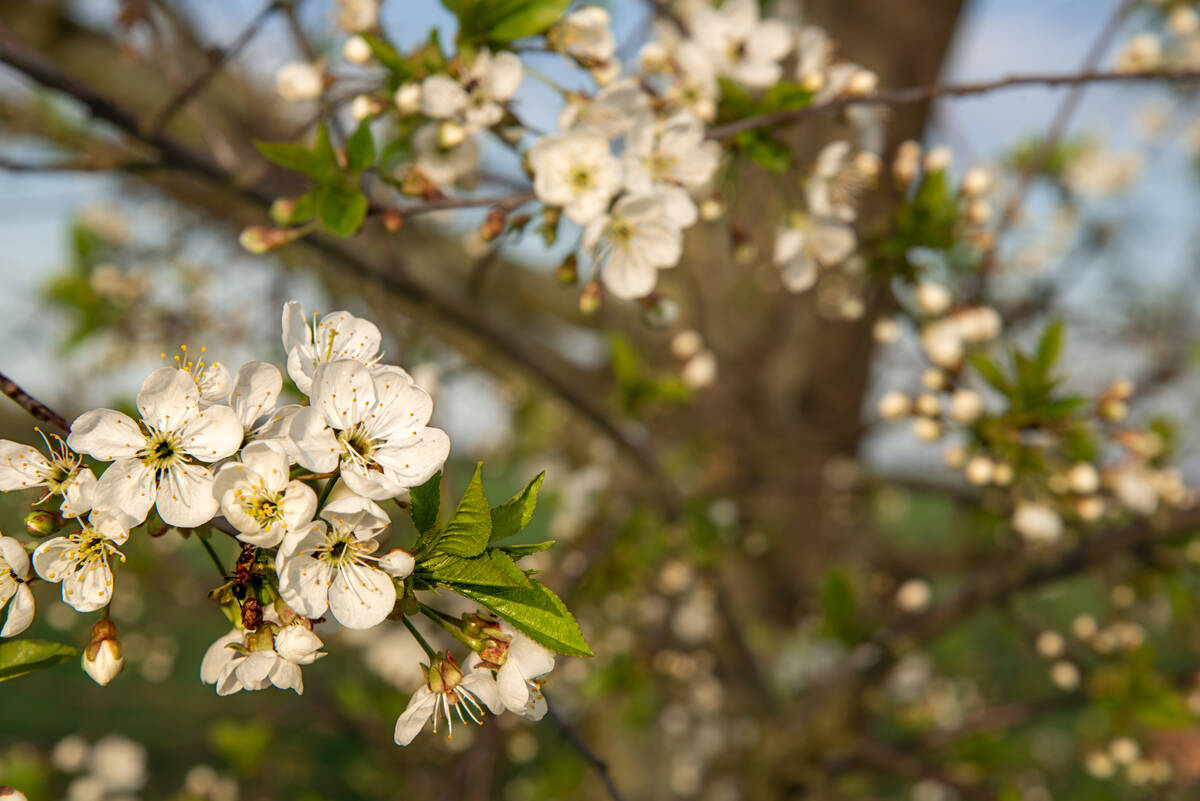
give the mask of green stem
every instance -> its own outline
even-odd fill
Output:
[[[197,535],[197,537],[205,549],[223,580],[227,579],[227,574],[221,563],[220,559],[212,547],[207,538]]]
[[[407,617],[401,618],[401,620],[424,651],[427,657],[431,660],[435,657],[435,652],[429,644]]]
[[[319,511],[325,504],[340,476],[335,475],[328,480],[324,486],[319,497],[317,507]]]
[[[418,601],[421,613],[444,629],[453,636],[474,650],[479,644],[479,640],[471,638],[462,631],[459,627],[454,625],[443,613],[424,604]]]

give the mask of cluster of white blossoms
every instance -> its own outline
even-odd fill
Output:
[[[717,7],[701,0],[684,0],[654,24],[653,35],[628,73],[619,62],[609,12],[598,6],[579,7],[543,31],[546,47],[587,72],[596,84],[595,92],[568,91],[550,82],[564,97],[555,132],[539,132],[520,118],[513,101],[529,72],[516,52],[489,47],[467,48],[450,59],[432,42],[404,57],[374,35],[377,18],[343,12],[343,59],[358,69],[388,68],[392,73],[384,88],[354,96],[349,110],[357,121],[387,118],[397,123],[407,157],[386,181],[406,194],[433,200],[454,186],[471,187],[479,179],[480,137],[490,131],[519,152],[543,209],[543,234],[552,239],[562,216],[582,227],[578,248],[592,266],[590,287],[602,286],[624,300],[647,298],[656,290],[658,271],[676,266],[682,257],[682,233],[701,218],[699,199],[719,208],[715,181],[724,150],[708,137],[708,125],[716,120],[725,81],[756,99],[787,86],[806,104],[873,92],[877,83],[874,73],[837,58],[831,38],[821,29],[762,17],[756,0],[730,0]],[[791,214],[775,253],[788,287],[797,290],[813,282],[815,265],[832,266],[846,260],[855,249],[853,197],[879,173],[880,156],[838,141],[821,152],[807,188],[808,212]],[[303,102],[332,97],[338,82],[321,64],[293,63],[276,73],[277,92],[288,101]],[[878,113],[856,106],[847,115],[873,147],[878,147]],[[393,63],[406,58],[412,66],[396,71]]]
[[[29,532],[43,540],[35,546],[0,534],[0,608],[9,607],[0,637],[17,636],[34,620],[34,582],[60,583],[62,601],[82,614],[105,610],[83,655],[83,669],[100,684],[108,684],[125,664],[114,624],[107,615],[117,583],[115,574],[132,532],[144,525],[147,538],[175,529],[201,540],[215,561],[219,560],[206,539],[222,531],[242,547],[236,568],[212,594],[234,626],[207,651],[199,674],[221,695],[274,687],[303,692],[302,668],[326,655],[317,627],[367,630],[403,616],[397,602],[404,597],[417,604],[409,578],[418,565],[411,551],[384,548],[391,519],[381,503],[409,506],[410,491],[438,475],[450,453],[450,440],[442,430],[429,426],[433,400],[402,368],[382,363],[380,330],[371,322],[343,311],[310,318],[299,303],[290,302],[282,313],[288,375],[302,395],[299,403],[284,403],[284,376],[273,364],[253,361],[231,373],[222,363],[188,359],[187,352],[147,376],[136,399],[136,417],[111,409],[90,410],[75,419],[65,440],[44,437],[48,451],[0,440],[0,491],[35,489],[40,495],[26,520]],[[483,613],[456,618],[422,608],[473,648],[462,669],[452,656],[428,649],[427,683],[398,722],[395,740],[406,745],[429,717],[479,718],[485,709],[499,715],[506,709],[537,719],[546,711],[540,681],[554,666],[555,654],[518,630]],[[98,478],[83,457],[101,464]]]
[[[1149,29],[1134,34],[1125,41],[1117,54],[1115,62],[1116,70],[1135,72],[1160,69],[1187,70],[1200,69],[1200,8],[1189,2],[1172,3],[1164,15],[1162,9],[1166,2],[1150,0],[1146,5],[1153,7]]]

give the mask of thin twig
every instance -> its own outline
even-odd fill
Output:
[[[195,97],[221,70],[234,57],[251,41],[274,12],[286,5],[286,0],[271,0],[252,20],[233,42],[216,56],[205,70],[199,74],[171,99],[161,111],[156,114],[147,126],[147,131],[152,135],[160,133],[169,123],[176,113]]]
[[[0,372],[0,392],[7,396],[37,419],[55,426],[63,432],[69,432],[70,426],[66,419],[29,394],[13,381]]]
[[[565,739],[581,756],[584,760],[593,770],[604,785],[612,801],[626,801],[612,777],[607,763],[594,752],[582,738],[576,729],[557,713],[549,698],[545,697],[547,705],[547,713]]]
[[[124,162],[118,162],[74,159],[55,162],[31,163],[20,162],[4,157],[0,157],[0,171],[24,173],[87,172],[117,171],[122,172],[138,172],[151,170],[170,169],[170,165],[164,165],[154,161],[143,160]]]
[[[786,123],[793,123],[855,106],[889,106],[913,104],[940,97],[959,97],[983,94],[999,90],[1033,86],[1051,87],[1076,86],[1083,84],[1141,81],[1200,81],[1200,70],[1155,70],[1116,72],[1095,71],[1067,74],[1037,74],[1015,75],[992,81],[919,86],[882,91],[867,95],[844,97],[802,108],[785,110],[752,116],[708,129],[707,139],[725,139],[749,130]]]

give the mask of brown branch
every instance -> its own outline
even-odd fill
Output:
[[[1035,86],[1051,88],[1086,84],[1137,81],[1200,81],[1200,70],[1156,70],[1117,72],[1091,71],[1069,74],[1038,74],[1014,75],[992,81],[920,86],[888,90],[861,96],[843,97],[811,106],[757,115],[710,128],[707,132],[708,139],[725,139],[749,130],[786,123],[793,123],[856,106],[889,106],[915,104],[941,97],[957,97],[977,95],[1005,89]]]
[[[209,66],[194,78],[165,105],[163,109],[156,114],[145,128],[151,136],[161,133],[178,111],[199,94],[230,60],[236,56],[256,35],[273,13],[288,4],[288,0],[271,0],[251,21],[232,43],[213,58]]]
[[[153,170],[170,169],[169,165],[164,165],[154,161],[136,161],[122,162],[76,159],[45,163],[24,163],[0,156],[0,170],[9,172],[28,173],[83,172],[117,171],[124,172],[139,172]]]
[[[605,787],[612,801],[626,801],[615,783],[606,762],[597,755],[588,745],[574,727],[558,714],[546,696],[547,714],[568,743],[576,750],[597,775]]]
[[[37,419],[55,426],[64,433],[69,431],[70,425],[66,419],[29,394],[13,381],[0,372],[0,391]]]

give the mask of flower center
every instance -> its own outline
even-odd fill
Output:
[[[258,493],[243,501],[243,506],[247,514],[261,526],[266,527],[282,519],[282,497],[280,493],[273,493],[260,488]]]
[[[137,454],[144,464],[158,471],[163,471],[169,469],[183,460],[180,437],[176,434],[171,432],[153,432],[148,438],[145,445]]]
[[[48,439],[39,427],[36,429],[42,437],[47,449],[49,466],[39,471],[39,476],[46,485],[49,495],[62,494],[64,487],[75,475],[82,463],[82,459],[69,451],[64,441],[56,435],[51,434]]]
[[[368,470],[374,468],[376,464],[372,456],[375,446],[374,440],[368,436],[363,423],[359,423],[339,433],[338,438],[341,445],[343,457],[362,470]]]
[[[635,233],[635,226],[624,218],[614,217],[610,222],[608,228],[608,238],[613,246],[619,248],[624,248],[628,247],[632,240]]]
[[[578,192],[584,192],[594,187],[594,179],[591,170],[585,166],[581,165],[573,168],[569,177],[569,182],[572,188]]]

